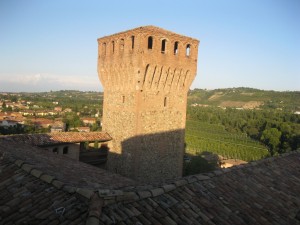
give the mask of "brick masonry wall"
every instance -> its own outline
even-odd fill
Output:
[[[103,130],[109,133],[112,137],[108,162],[108,169],[140,181],[147,182],[160,181],[181,176],[184,145],[184,132],[185,126],[187,93],[196,73],[198,41],[194,39],[176,34],[153,26],[139,28],[98,39],[98,70],[99,78],[103,85],[104,89],[103,120]]]

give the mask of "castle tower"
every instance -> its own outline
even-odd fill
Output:
[[[104,89],[103,118],[103,130],[109,133],[113,139],[110,148],[107,165],[109,170],[132,178],[139,181],[153,182],[182,176],[182,170],[184,147],[184,136],[186,116],[187,93],[196,73],[198,48],[199,40],[177,34],[154,26],[145,26],[98,39],[98,75]]]

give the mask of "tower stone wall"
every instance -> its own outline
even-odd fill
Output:
[[[199,40],[187,37],[153,26],[145,26],[98,39],[98,75],[104,89],[103,116],[103,130],[109,133],[113,139],[111,143],[107,166],[109,170],[144,182],[153,182],[182,176],[182,168],[184,148],[184,135],[186,116],[187,93],[196,73]]]

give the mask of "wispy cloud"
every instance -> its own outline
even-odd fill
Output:
[[[39,74],[13,75],[14,76],[0,74],[0,91],[15,91],[13,92],[22,91],[40,91],[59,90],[64,89],[83,90],[87,90],[98,91],[102,89],[99,81],[97,75],[83,76],[57,75],[50,74],[46,74],[38,73]]]

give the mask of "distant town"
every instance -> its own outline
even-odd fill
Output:
[[[60,91],[56,92],[34,93],[0,93],[0,133],[3,134],[39,133],[49,133],[70,131],[77,132],[82,132],[99,131],[101,128],[102,98],[103,94],[94,92],[64,91]]]

